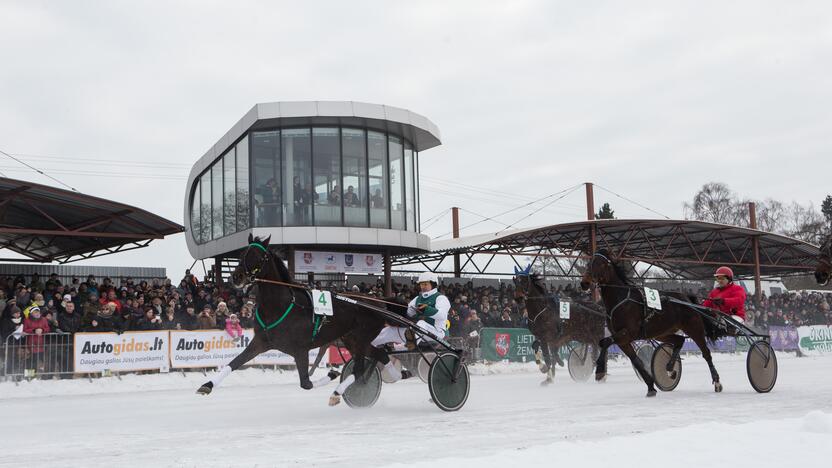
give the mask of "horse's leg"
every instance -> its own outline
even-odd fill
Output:
[[[551,350],[548,341],[541,341],[541,349],[545,363],[546,369],[546,379],[540,383],[544,386],[552,383],[554,379],[555,369],[552,361]]]
[[[723,389],[719,375],[712,361],[711,353],[707,345],[703,325],[694,325],[683,328],[683,331],[696,343],[700,350],[709,367],[715,392],[720,393]]]
[[[599,342],[599,355],[596,361],[596,381],[602,381],[606,378],[607,368],[607,355],[609,346],[613,345],[613,340],[612,336],[603,338]]]
[[[656,396],[656,390],[654,386],[654,381],[651,375],[646,370],[643,364],[636,354],[631,342],[626,341],[624,342],[618,342],[618,344],[621,349],[630,360],[632,364],[637,370],[648,387],[647,397],[652,397]]]
[[[671,357],[666,366],[666,371],[668,375],[672,380],[676,380],[675,362],[680,359],[680,353],[683,347],[685,339],[681,336],[675,334],[663,336],[658,338],[658,340],[664,343],[668,343],[672,345],[673,349]]]
[[[541,373],[547,373],[548,369],[548,363],[544,363],[544,357],[543,353],[542,348],[545,343],[540,340],[535,340],[532,344],[533,352],[534,350],[535,361]]]
[[[233,371],[237,369],[264,351],[265,347],[261,335],[255,335],[255,337],[243,351],[228,364],[219,371],[207,382],[202,385],[196,392],[204,395],[210,394],[214,386],[218,385]]]

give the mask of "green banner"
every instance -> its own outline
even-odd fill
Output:
[[[534,353],[532,345],[536,338],[528,329],[522,328],[483,328],[480,332],[480,343],[482,358],[489,361],[499,361],[508,360],[514,362],[534,362]]]

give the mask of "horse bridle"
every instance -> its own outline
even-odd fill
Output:
[[[260,243],[253,242],[250,243],[241,260],[244,272],[248,283],[253,283],[257,279],[257,275],[261,272],[266,263],[270,260],[269,250]],[[249,269],[246,260],[249,250],[253,247],[261,249],[264,253],[260,258],[255,268]]]

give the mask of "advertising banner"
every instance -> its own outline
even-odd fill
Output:
[[[379,254],[357,253],[307,251],[297,250],[295,253],[295,272],[302,272],[329,273],[352,273],[381,274],[383,271],[383,257]]]
[[[771,337],[771,344],[774,349],[780,351],[793,351],[798,349],[798,331],[795,327],[777,326],[769,326],[768,332]]]
[[[798,342],[800,352],[806,355],[815,356],[826,354],[832,354],[832,326],[812,325],[814,326],[805,326],[797,327],[799,341]]]
[[[149,331],[145,332],[126,332],[120,335],[115,333],[75,333],[74,338],[74,372],[79,373],[87,372],[152,370],[167,369],[169,364],[168,353],[168,331]]]
[[[244,329],[242,338],[234,340],[223,330],[209,330],[187,331],[174,330],[170,331],[170,368],[201,368],[220,367],[227,364],[243,351],[243,350],[254,337],[253,329]],[[249,364],[270,365],[294,365],[294,358],[277,350],[271,350],[261,354],[253,359]],[[309,351],[310,362],[316,360],[318,349]],[[321,364],[326,364],[326,355]]]
[[[527,329],[523,328],[483,328],[480,332],[480,343],[482,358],[489,361],[501,361],[506,360],[514,362],[523,362],[534,361],[534,352],[532,348],[532,344],[536,339],[532,333]]]

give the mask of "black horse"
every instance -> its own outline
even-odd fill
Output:
[[[555,371],[553,360],[553,354],[558,364],[563,365],[557,352],[559,348],[570,341],[575,341],[586,344],[596,344],[604,337],[604,315],[593,315],[588,309],[578,308],[570,312],[570,320],[561,320],[559,312],[559,300],[549,296],[541,279],[538,275],[530,272],[530,268],[520,270],[515,267],[515,298],[524,304],[528,313],[528,328],[537,339],[533,345],[536,361],[542,373],[548,375],[541,385],[546,385],[553,382]]]
[[[606,375],[606,357],[609,345],[615,344],[619,346],[639,373],[648,388],[647,397],[656,396],[653,377],[646,370],[638,357],[631,343],[636,340],[653,338],[673,346],[673,353],[666,367],[669,376],[675,380],[674,366],[684,343],[684,338],[674,333],[680,329],[696,343],[709,367],[715,391],[721,393],[722,387],[705,339],[713,340],[720,336],[719,330],[710,320],[706,320],[696,311],[684,305],[666,299],[670,297],[685,301],[695,302],[695,298],[685,296],[679,293],[663,293],[665,297],[661,302],[661,312],[646,307],[642,289],[631,284],[607,251],[601,249],[593,256],[581,281],[581,287],[587,291],[593,281],[600,286],[601,294],[607,313],[607,323],[611,336],[602,339],[599,344],[601,352],[597,362],[596,373],[596,380],[603,380]]]
[[[832,274],[832,235],[830,235],[820,248],[821,253],[818,259],[818,264],[814,273],[816,280],[819,285],[824,286],[828,283]]]
[[[235,286],[241,288],[256,283],[257,307],[255,313],[256,323],[254,337],[245,349],[213,378],[198,389],[199,394],[208,394],[230,373],[261,353],[274,348],[294,357],[302,389],[308,389],[328,383],[340,375],[333,371],[323,378],[313,382],[309,378],[309,350],[322,347],[338,339],[342,340],[356,361],[354,373],[360,380],[365,374],[365,356],[384,362],[388,360],[386,353],[369,345],[384,327],[384,319],[354,303],[333,299],[333,315],[327,317],[315,316],[311,296],[305,287],[294,284],[285,265],[278,255],[268,249],[270,237],[263,240],[249,235],[249,244],[240,257],[240,261],[231,278]],[[329,404],[338,404],[340,391],[336,390]]]

